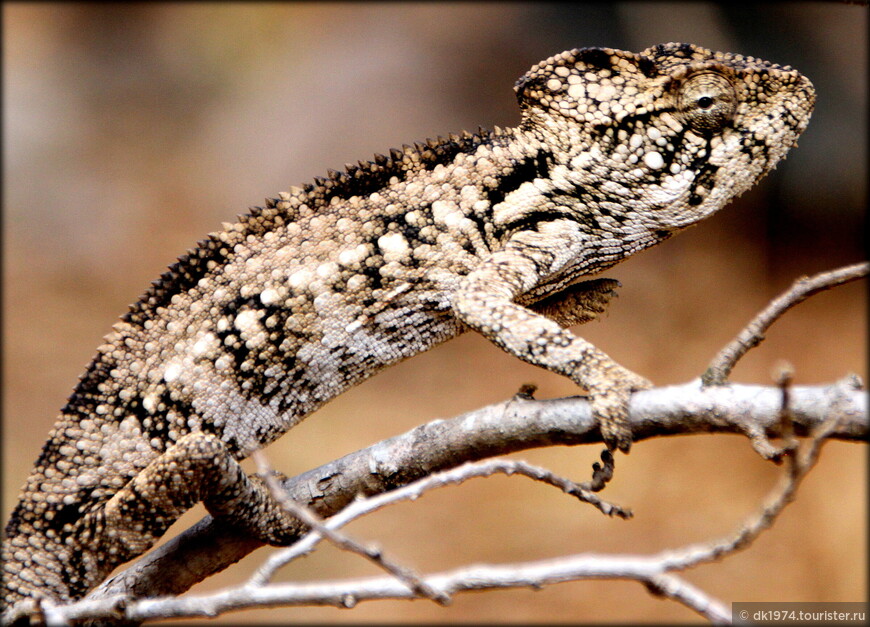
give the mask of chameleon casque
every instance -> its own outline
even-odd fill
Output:
[[[80,599],[122,563],[146,551],[179,515],[197,502],[268,543],[282,544],[288,519],[257,478],[247,477],[236,462],[278,437],[324,403],[382,369],[472,328],[515,357],[566,376],[587,390],[607,447],[628,452],[631,440],[626,408],[632,392],[652,385],[565,328],[597,317],[608,303],[617,282],[606,279],[576,280],[599,272],[718,211],[774,167],[806,128],[816,98],[812,83],[794,69],[747,56],[715,52],[689,44],[668,43],[635,53],[597,47],[565,51],[532,67],[514,86],[523,118],[517,127],[449,136],[398,149],[281,195],[204,239],[164,273],[113,327],[62,409],[6,527],[3,549],[3,596],[7,606],[24,598]]]

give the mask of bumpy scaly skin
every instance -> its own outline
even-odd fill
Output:
[[[687,44],[665,44],[637,54],[604,48],[567,51],[535,65],[515,86],[523,117],[517,128],[453,136],[402,149],[284,194],[208,237],[166,272],[115,326],[77,386],[44,447],[6,529],[3,557],[4,596],[8,603],[26,596],[81,598],[115,566],[145,551],[185,509],[197,501],[268,542],[278,543],[292,524],[274,505],[258,480],[246,478],[236,462],[274,439],[330,399],[382,369],[472,328],[514,356],[564,375],[588,390],[607,445],[627,451],[632,438],[625,417],[629,394],[650,384],[562,326],[594,319],[606,305],[616,283],[606,279],[571,285],[581,276],[596,273],[714,213],[773,168],[805,129],[816,97],[810,82],[795,70],[750,57],[716,53]]]

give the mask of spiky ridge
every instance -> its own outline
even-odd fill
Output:
[[[315,177],[313,182],[279,193],[278,198],[266,198],[264,206],[252,207],[248,213],[239,216],[236,223],[224,223],[223,230],[211,233],[169,267],[148,289],[123,317],[123,321],[137,326],[152,318],[158,308],[166,306],[174,294],[182,293],[194,287],[203,276],[215,267],[224,264],[233,253],[233,247],[250,236],[260,236],[295,220],[296,209],[303,205],[314,211],[328,211],[331,203],[345,200],[353,196],[367,196],[384,188],[391,183],[403,180],[409,172],[433,169],[437,166],[449,164],[458,154],[472,152],[481,145],[491,143],[506,134],[503,129],[496,127],[492,130],[480,128],[473,134],[467,131],[404,146],[400,149],[390,149],[389,155],[375,154],[372,160],[345,165],[345,171],[327,170],[327,177]]]

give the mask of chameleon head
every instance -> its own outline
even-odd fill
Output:
[[[811,82],[794,69],[748,56],[715,52],[690,44],[670,43],[657,45],[638,54],[605,48],[589,48],[567,51],[539,63],[517,81],[515,89],[523,114],[522,127],[549,143],[556,142],[564,151],[562,178],[564,189],[583,189],[576,210],[594,210],[595,202],[608,202],[607,212],[621,211],[642,221],[646,228],[670,233],[690,225],[713,213],[754,184],[783,158],[807,126],[816,98]]]

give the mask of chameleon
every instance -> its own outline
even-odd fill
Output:
[[[204,238],[155,281],[112,328],[78,382],[47,439],[5,529],[2,594],[7,607],[25,598],[64,601],[82,598],[120,564],[145,552],[183,512],[199,501],[239,530],[272,545],[286,543],[294,521],[273,500],[260,477],[245,475],[238,462],[287,431],[326,402],[387,367],[472,329],[514,357],[567,377],[585,390],[608,450],[628,452],[632,441],[627,405],[632,394],[653,385],[568,329],[599,317],[609,304],[618,282],[590,277],[712,215],[774,168],[806,128],[815,103],[814,85],[795,69],[741,54],[716,52],[691,44],[666,42],[637,53],[607,48],[581,48],[562,52],[535,65],[514,84],[522,119],[516,127],[460,133],[407,145],[281,193]]]

